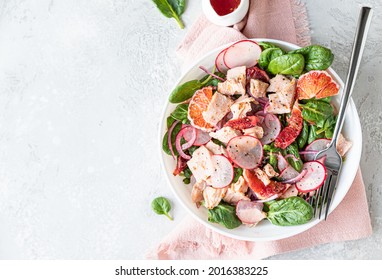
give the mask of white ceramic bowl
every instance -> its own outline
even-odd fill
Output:
[[[303,225],[285,227],[275,226],[265,219],[255,227],[251,227],[241,226],[231,230],[225,228],[218,224],[207,222],[207,210],[203,207],[197,208],[191,200],[190,194],[192,186],[184,184],[179,176],[175,177],[172,174],[176,164],[172,157],[164,153],[161,148],[161,142],[166,130],[166,119],[175,108],[176,105],[167,102],[162,115],[162,121],[160,129],[160,144],[162,164],[167,178],[171,188],[180,202],[197,220],[213,230],[230,237],[243,240],[256,241],[276,240],[292,236],[307,230],[320,222],[317,218]],[[345,196],[349,189],[355,177],[358,167],[361,155],[362,143],[362,133],[359,118],[353,100],[350,101],[346,114],[346,118],[342,132],[346,138],[352,141],[353,145],[346,157],[339,179],[339,183],[330,210],[331,213],[339,204]],[[215,58],[219,52],[231,44],[228,44],[212,51],[196,62],[178,81],[174,87],[189,80],[202,78],[206,74],[197,67],[201,65],[211,69],[213,67]],[[327,71],[340,86],[340,93],[332,99],[335,105],[339,106],[344,85],[343,82],[333,69],[329,68]],[[255,41],[267,41],[275,44],[287,51],[299,48],[298,46],[283,41],[267,39],[252,39]]]
[[[248,11],[249,7],[249,0],[241,0],[241,1],[239,5],[233,12],[223,16],[218,15],[212,6],[210,0],[202,0],[202,8],[204,13],[208,19],[209,20],[213,23],[217,25],[224,26],[231,26],[239,22],[244,18]]]

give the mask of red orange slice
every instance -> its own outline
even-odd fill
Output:
[[[212,87],[205,87],[195,92],[189,104],[188,113],[188,117],[190,121],[193,126],[200,129],[204,131],[212,131],[213,127],[208,123],[204,120],[202,113],[202,112],[206,111],[210,102],[212,98]]]
[[[297,93],[298,99],[309,99],[314,97],[318,99],[331,96],[338,94],[339,90],[339,86],[326,71],[311,71],[299,77],[297,85]]]

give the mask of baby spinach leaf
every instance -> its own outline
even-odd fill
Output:
[[[288,157],[287,160],[288,162],[296,171],[301,172],[303,167],[303,163],[300,157],[297,142],[296,144],[296,141],[291,144],[284,150],[282,152],[283,155],[285,156],[290,154],[294,156],[297,160],[296,160],[292,157]]]
[[[243,169],[239,167],[238,168],[234,168],[234,178],[232,182],[232,183],[236,183],[240,177],[240,175],[241,177],[243,173]]]
[[[235,207],[226,203],[222,202],[214,208],[208,210],[208,221],[215,223],[219,223],[220,224],[228,229],[232,229],[237,227],[241,225],[241,222],[236,215],[236,211]]]
[[[303,108],[302,113],[303,119],[311,123],[313,123],[320,127],[322,127],[323,126],[325,121],[328,117],[333,115],[334,111],[332,105],[318,100],[311,100],[305,104],[300,104],[300,108],[301,106]]]
[[[211,79],[208,80],[208,77],[209,79],[210,75],[205,75],[200,81],[203,85],[204,86],[216,86],[221,82],[220,80],[215,78],[211,76]],[[214,72],[214,76],[215,75],[221,78],[225,79],[226,75],[224,73],[218,72]]]
[[[182,124],[180,123],[178,123],[174,128],[172,132],[171,139],[172,144],[174,153],[176,155],[178,155],[178,153],[175,146],[175,142],[176,136],[179,132],[181,129]],[[169,148],[168,141],[168,132],[166,132],[163,138],[162,143],[162,148],[163,150],[166,154],[171,155],[171,152]]]
[[[325,138],[332,138],[334,131],[334,130],[336,123],[336,116],[332,116],[334,115],[330,116],[326,119],[324,124],[322,128],[319,129],[315,132],[318,134],[324,133],[325,134]]]
[[[286,53],[281,49],[279,48],[266,48],[261,54],[258,61],[258,65],[263,69],[266,69],[271,61],[277,57],[281,56],[282,55]]]
[[[184,83],[176,87],[172,92],[169,97],[169,101],[172,103],[180,103],[187,100],[192,97],[195,92],[196,91],[203,87],[203,84],[198,80],[191,80],[189,81]]]
[[[325,70],[330,67],[333,61],[334,57],[330,49],[317,45],[312,45],[290,52],[291,53],[296,53],[301,54],[304,56],[305,60],[305,69],[306,71],[317,70]]]
[[[276,153],[272,152],[270,152],[269,155],[269,163],[276,172],[279,172],[278,167],[278,158]]]
[[[304,119],[303,126],[303,127],[299,135],[296,140],[297,144],[299,149],[303,149],[307,142],[309,134],[309,124]]]
[[[267,214],[267,218],[272,224],[280,226],[291,226],[304,224],[311,220],[313,216],[313,208],[303,199],[299,197],[290,197],[285,199],[279,200],[270,204],[267,204],[269,210]]]
[[[188,109],[189,105],[187,104],[181,104],[177,106],[175,110],[171,113],[171,117],[182,122],[182,123],[186,123],[188,120]]]
[[[263,50],[270,48],[277,48],[277,46],[269,42],[259,42],[258,44],[262,49]]]
[[[313,125],[310,125],[309,129],[309,133],[307,143],[309,144],[313,142],[314,140],[322,138],[326,138],[324,136],[324,133],[318,134],[317,135],[317,130],[318,130],[317,126]]]
[[[183,29],[184,25],[180,17],[183,13],[185,9],[185,0],[152,0],[156,5],[159,10],[165,17],[170,18],[174,18],[177,22],[181,29]]]
[[[164,215],[167,217],[171,220],[173,220],[173,219],[169,214],[170,209],[171,211],[171,206],[169,202],[166,198],[162,197],[157,197],[152,201],[151,206],[154,212],[158,214],[159,215]]]
[[[167,128],[168,130],[171,126],[176,120],[177,119],[175,119],[170,115],[167,119],[166,124],[167,124]]]
[[[274,75],[278,74],[291,75],[300,75],[304,69],[304,59],[303,55],[299,54],[284,54],[286,55],[279,56],[272,60],[270,62],[268,66],[268,72],[269,72]]]

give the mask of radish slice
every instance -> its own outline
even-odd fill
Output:
[[[168,131],[167,143],[173,158],[175,161],[175,154],[173,150],[172,139],[171,134],[172,136],[172,133],[175,127],[179,122],[178,120],[174,122],[171,126]]]
[[[227,50],[228,49],[223,49],[218,55],[215,60],[215,65],[218,71],[221,72],[226,72],[229,68],[225,65],[224,60],[224,55]]]
[[[299,191],[303,193],[307,193],[311,191],[313,191],[321,187],[325,180],[327,175],[325,166],[320,162],[316,161],[310,161],[303,164],[303,170],[306,170],[306,173],[300,181],[296,183],[296,187]]]
[[[278,157],[278,166],[277,166],[280,172],[284,171],[288,166],[289,165],[285,158],[279,153],[277,157]]]
[[[289,165],[287,168],[282,171],[279,177],[282,181],[283,182],[289,180],[290,180],[297,177],[297,176],[301,174],[293,168],[293,167]]]
[[[265,218],[266,218],[266,214],[262,211],[263,207],[262,203],[243,200],[241,200],[237,203],[236,210],[236,214],[238,217],[243,223],[252,225],[256,224]]]
[[[231,163],[225,156],[221,155],[212,155],[211,159],[213,168],[210,178],[209,182],[213,188],[223,188],[229,185],[232,181],[234,177],[234,169]]]
[[[180,130],[176,137],[175,144],[176,149],[181,157],[187,160],[191,159],[191,156],[185,154],[183,150],[180,142],[183,137],[183,135],[189,127],[185,127]],[[194,140],[195,142],[195,139]]]
[[[187,126],[183,128],[182,129],[179,133],[183,132],[181,136],[188,142],[184,143],[181,147],[183,151],[184,150],[187,149],[194,145],[195,142],[197,138],[197,132],[195,128],[191,126]]]
[[[263,129],[265,135],[261,138],[261,142],[263,145],[268,144],[274,141],[279,134],[281,130],[281,124],[279,120],[275,115],[269,113],[265,115],[263,123],[261,125]]]
[[[293,154],[289,154],[285,156],[285,159],[291,158],[295,161],[299,161],[298,157],[297,159]]]
[[[256,200],[255,202],[259,203],[268,202],[274,200],[278,198],[280,194],[275,194],[270,197],[262,200]]]
[[[199,146],[203,145],[207,143],[211,140],[212,137],[206,132],[203,131],[199,129],[197,129],[191,126],[188,126],[194,128],[196,132],[196,139],[193,143],[194,146]],[[185,133],[183,136],[186,141],[188,142],[191,140],[191,136],[190,133]],[[185,126],[183,127],[188,127],[186,126]]]
[[[238,136],[233,138],[228,142],[227,147],[227,152],[230,159],[237,165],[242,168],[247,169],[252,169],[257,167],[261,163],[263,155],[263,149],[260,141],[256,138],[252,136],[246,135]]]
[[[228,68],[232,68],[242,66],[251,67],[257,64],[257,62],[260,56],[262,51],[260,46],[256,42],[248,40],[242,40],[230,46],[223,55],[223,59],[224,63]]]
[[[301,173],[295,177],[291,179],[283,181],[282,182],[282,183],[287,184],[294,184],[298,182],[306,175],[307,171],[308,170],[303,169]]]
[[[306,147],[305,151],[314,151],[318,152],[323,150],[326,149],[329,145],[331,141],[332,140],[326,139],[318,139],[314,141]],[[307,161],[313,161],[315,157],[316,154],[314,153],[310,154],[305,154],[304,156],[304,160]]]

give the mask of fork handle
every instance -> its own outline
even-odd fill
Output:
[[[345,114],[348,101],[352,93],[362,56],[366,40],[367,34],[369,29],[372,16],[373,12],[370,7],[363,6],[360,11],[360,13],[356,32],[349,66],[343,94],[337,121],[334,131],[332,139],[331,145],[336,145],[337,143],[338,136],[342,128],[345,118]]]

